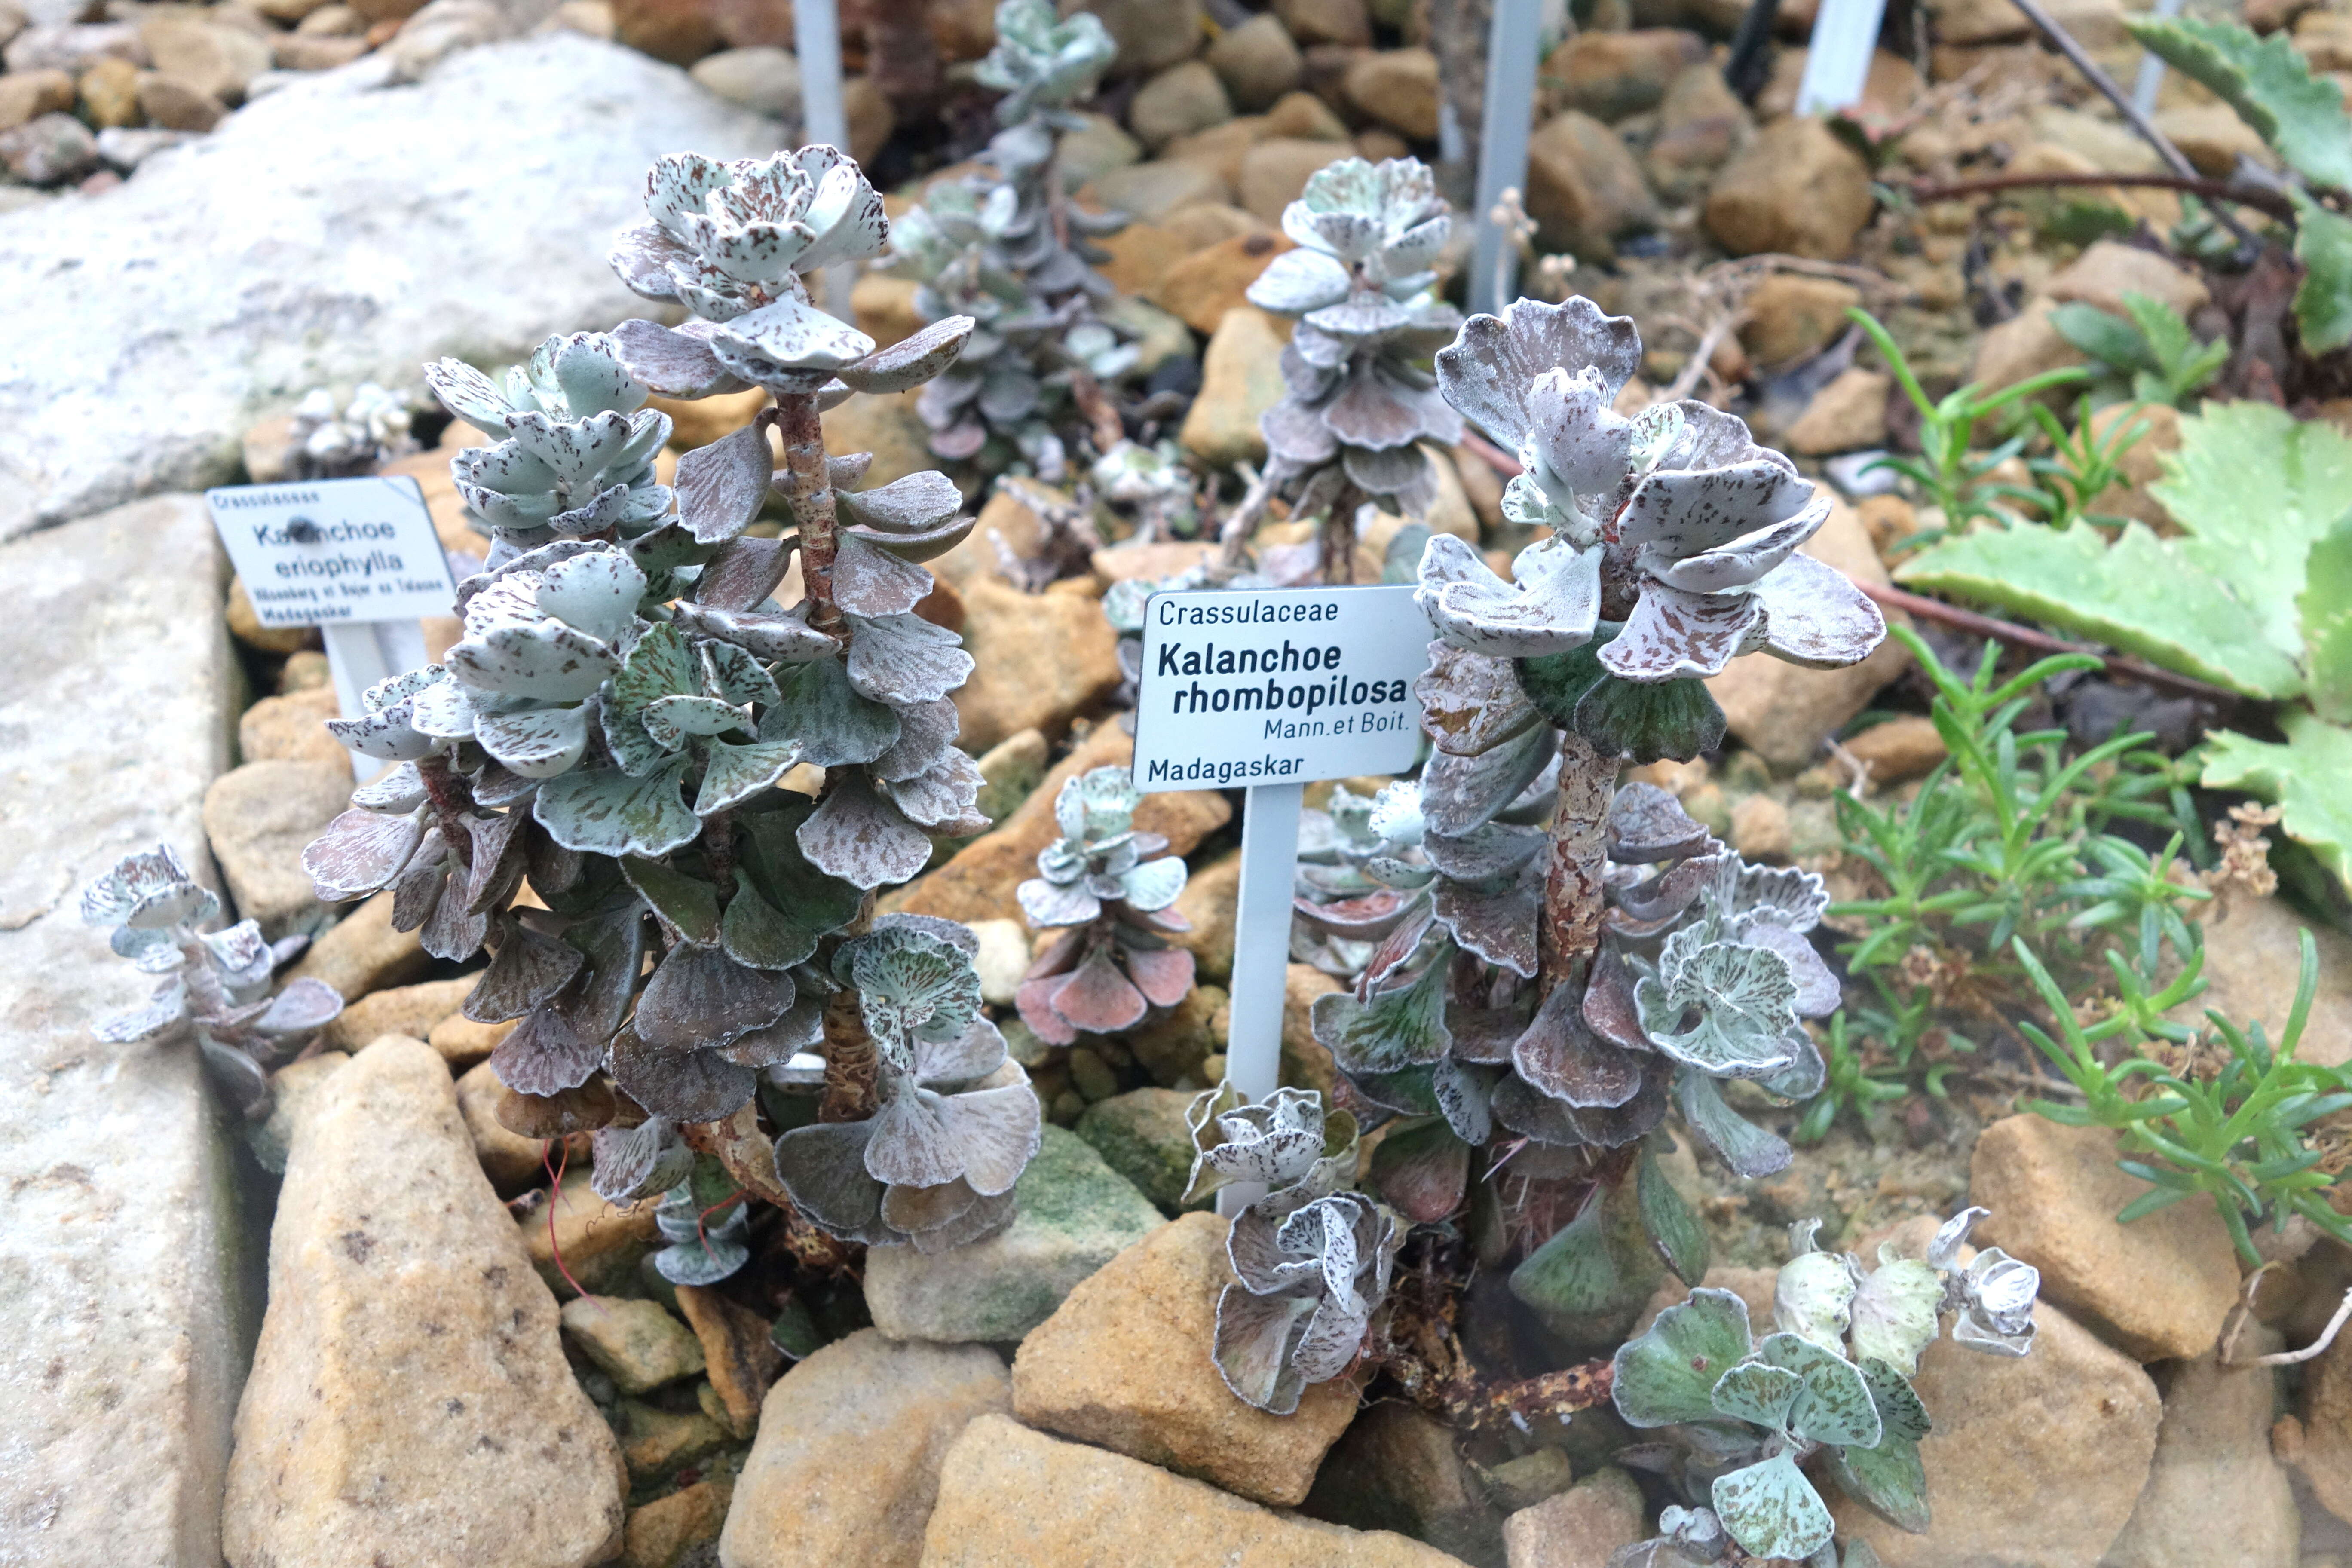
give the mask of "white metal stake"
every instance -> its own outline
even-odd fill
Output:
[[[1883,20],[1885,0],[1823,0],[1811,34],[1795,110],[1800,114],[1831,113],[1850,109],[1861,100]]]
[[[2144,115],[2152,115],[2155,111],[2167,69],[2166,61],[2152,50],[2144,51],[2133,94],[2133,105]],[[2159,19],[2169,19],[2177,16],[2182,9],[2182,0],[2156,0],[2154,14]]]
[[[1492,215],[1505,189],[1526,190],[1541,26],[1542,0],[1496,0],[1491,22],[1479,142],[1474,258],[1467,283],[1468,303],[1473,313],[1499,311],[1514,292],[1517,257]]]
[[[1245,790],[1235,921],[1234,959],[1231,984],[1225,1076],[1248,1100],[1262,1100],[1273,1093],[1279,1082],[1282,1030],[1303,784],[1270,784],[1251,786]],[[1265,1192],[1262,1184],[1236,1184],[1219,1192],[1218,1213],[1232,1215]]]
[[[358,718],[365,711],[360,694],[381,680],[421,668],[428,661],[420,625],[413,621],[327,623],[320,627],[341,717]],[[382,760],[352,752],[351,758],[355,778],[364,784],[383,767]]]
[[[803,145],[827,144],[847,153],[850,143],[845,114],[836,0],[797,0],[793,12],[796,52],[800,67],[803,103]],[[816,301],[819,307],[846,321],[850,315],[849,293],[854,282],[854,269],[845,265],[824,269],[824,298]]]

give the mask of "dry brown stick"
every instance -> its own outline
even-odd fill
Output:
[[[2085,654],[2099,658],[2109,674],[2179,695],[2208,700],[2229,710],[2250,700],[2241,694],[2124,656],[2109,654],[2098,648],[1906,591],[1858,578],[1850,578],[1860,590],[1882,605],[2018,647],[2051,654]]]
[[[2169,174],[2126,174],[2102,173],[2032,174],[1994,176],[1938,185],[1923,181],[1914,183],[1909,192],[1913,199],[1923,204],[2015,189],[2043,187],[2083,187],[2124,186],[2165,189],[2196,195],[2209,200],[2226,200],[2250,206],[2279,218],[2291,220],[2296,216],[2292,202],[2274,192],[2221,180]]]

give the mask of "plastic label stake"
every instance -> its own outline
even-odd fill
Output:
[[[1378,587],[1168,593],[1152,596],[1146,610],[1132,778],[1140,792],[1241,785],[1244,797],[1225,1077],[1251,1100],[1264,1100],[1278,1084],[1297,837],[1305,784],[1324,780],[1403,773],[1414,763],[1421,744],[1412,681],[1428,668],[1431,630],[1408,585]],[[1219,1213],[1234,1214],[1263,1190],[1240,1184],[1219,1193]]]
[[[361,716],[361,693],[378,681],[426,663],[419,617],[450,615],[457,593],[446,557],[415,479],[380,476],[215,489],[205,493],[208,509],[261,626],[278,628],[320,627],[341,716]],[[363,781],[383,764],[353,754],[354,775]]]
[[[1811,35],[1795,108],[1799,114],[1832,113],[1850,109],[1861,100],[1882,24],[1885,0],[1822,0]]]

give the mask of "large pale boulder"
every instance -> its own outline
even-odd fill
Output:
[[[0,1561],[61,1568],[218,1563],[218,1497],[249,1325],[241,1279],[245,1246],[234,1183],[236,1161],[187,1041],[104,1045],[90,1035],[92,1023],[145,1002],[155,982],[110,952],[104,932],[79,921],[78,891],[125,853],[164,840],[202,867],[201,795],[226,761],[235,668],[221,615],[226,570],[199,499],[160,497],[0,546],[0,563],[15,596],[0,632],[0,732],[7,736],[8,765],[0,772],[0,815],[11,836],[0,869],[0,1186],[9,1198],[0,1234],[0,1391],[6,1434],[0,1461]]]
[[[244,429],[315,385],[365,380],[410,385],[425,360],[450,353],[495,367],[522,358],[548,332],[604,327],[647,309],[620,286],[604,260],[612,232],[641,214],[645,172],[656,155],[687,147],[721,157],[764,155],[784,140],[778,124],[724,103],[675,70],[632,50],[564,30],[455,54],[415,86],[391,86],[383,56],[289,83],[224,122],[215,133],[156,155],[105,200],[47,205],[0,217],[0,298],[42,301],[13,322],[8,376],[0,377],[0,538],[159,489],[201,488],[233,477]]]

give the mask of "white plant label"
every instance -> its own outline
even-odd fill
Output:
[[[415,619],[450,615],[457,589],[419,485],[413,478],[382,476],[213,489],[205,499],[261,625],[275,628]]]
[[[1410,585],[1170,593],[1153,595],[1146,608],[1133,775],[1139,791],[1286,784],[1407,771],[1419,752],[1418,710],[1412,682],[1429,667],[1430,627]]]

